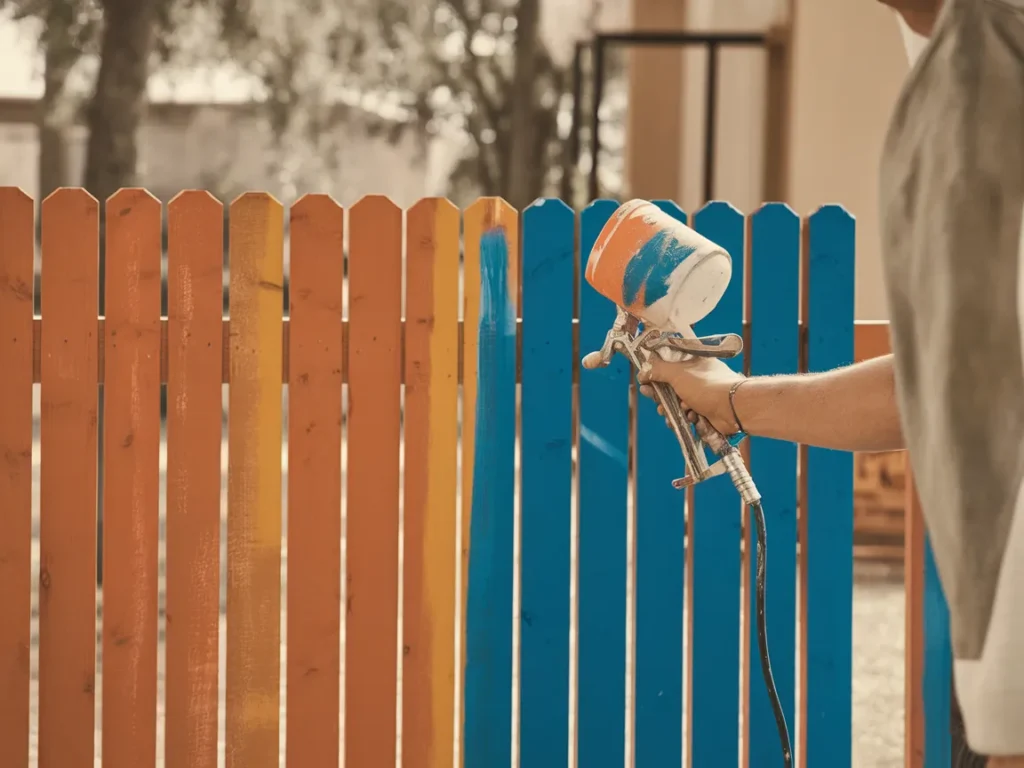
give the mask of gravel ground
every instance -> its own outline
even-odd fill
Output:
[[[903,765],[903,677],[904,621],[902,573],[897,569],[867,564],[856,564],[854,593],[853,765],[859,768],[896,768]],[[37,717],[37,617],[33,592],[33,608],[31,766],[36,767]],[[163,647],[159,650],[158,727],[158,755],[163,753]],[[96,723],[100,723],[102,681],[97,673],[96,687],[97,695]],[[35,487],[34,499],[38,500],[38,446],[36,446],[34,471]],[[96,768],[100,768],[101,735],[97,727]],[[34,573],[38,572],[38,539],[33,541]],[[161,646],[163,641],[162,628],[163,587],[161,578],[160,608]],[[224,653],[224,617],[221,613],[221,658]],[[282,617],[282,658],[287,648]],[[221,707],[223,711],[223,660],[221,666]],[[220,764],[223,765],[223,739],[222,735]],[[281,763],[283,767],[284,744],[282,738]],[[282,734],[285,714],[282,707]],[[226,494],[221,507],[226,508]],[[158,759],[158,766],[163,766],[163,759]],[[287,562],[287,545],[283,561]],[[222,448],[226,461],[226,445]],[[97,663],[102,663],[97,652]]]

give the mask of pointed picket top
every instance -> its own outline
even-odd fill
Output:
[[[279,207],[283,207],[281,203],[271,193],[263,191],[248,191],[242,193],[232,200],[230,204],[231,208],[241,204],[248,205],[254,205],[258,203],[262,203],[275,205]]]
[[[799,218],[798,214],[786,203],[782,202],[772,201],[763,203],[751,214],[751,218],[782,216],[794,217]]]
[[[135,187],[122,187],[106,199],[105,208],[108,219],[113,215],[126,216],[137,210],[151,212],[154,206],[159,211],[162,205],[160,201],[146,189]]]
[[[608,198],[599,198],[592,201],[583,209],[581,213],[585,214],[589,212],[598,212],[603,213],[605,209],[609,210],[609,215],[621,205],[618,201]]]
[[[82,187],[62,187],[55,190],[42,201],[42,211],[44,215],[49,211],[58,211],[66,213],[81,211],[98,214],[99,206],[97,199]]]
[[[338,215],[343,215],[343,208],[331,195],[323,193],[308,193],[303,195],[291,205],[289,212],[291,225],[307,219],[320,220],[329,220]]]
[[[714,200],[707,202],[693,214],[694,227],[699,222],[706,223],[728,221],[732,219],[743,217],[743,213],[731,203],[727,201]]]
[[[514,221],[518,213],[507,201],[500,197],[493,196],[479,198],[464,210],[466,218],[480,221],[485,231],[494,228],[507,225],[510,219]]]
[[[816,209],[807,217],[809,222],[813,225],[817,222],[836,224],[847,221],[851,224],[856,223],[856,216],[850,212],[842,204],[823,204]]]
[[[438,196],[423,197],[413,204],[407,211],[409,215],[427,215],[427,213],[432,213],[436,215],[450,215],[447,211],[454,211],[458,213],[458,207],[447,198]]]
[[[350,207],[350,214],[354,215],[358,213],[365,215],[369,211],[381,214],[388,212],[396,211],[401,212],[401,208],[387,195],[375,194],[370,194],[362,197]]]
[[[662,211],[678,221],[687,223],[688,219],[687,215],[683,209],[674,201],[666,199],[657,199],[650,201]]]
[[[538,198],[527,207],[523,212],[524,217],[532,211],[542,211],[547,215],[563,215],[559,212],[563,209],[572,213],[572,208],[559,198],[543,198]],[[552,212],[557,211],[557,213]]]
[[[184,190],[175,195],[167,205],[169,221],[172,217],[192,215],[214,215],[214,210],[218,216],[223,217],[224,204],[207,190],[191,189],[193,190]]]
[[[17,186],[0,186],[0,210],[7,208],[15,208],[20,205],[30,204],[34,204],[33,199],[21,188]]]
[[[187,189],[179,192],[168,201],[168,208],[180,204],[180,201],[187,201],[196,206],[208,204],[208,201],[213,201],[219,206],[223,207],[223,203],[210,192],[204,189]]]

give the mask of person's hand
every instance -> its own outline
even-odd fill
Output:
[[[656,355],[652,355],[650,369],[639,373],[640,393],[653,399],[654,392],[651,382],[665,382],[674,390],[689,418],[693,419],[689,411],[702,415],[709,420],[714,428],[725,435],[735,434],[739,428],[734,417],[729,398],[730,389],[744,377],[727,366],[723,361],[713,358],[693,358],[685,362],[666,362]],[[664,409],[659,405],[658,412],[665,417]]]

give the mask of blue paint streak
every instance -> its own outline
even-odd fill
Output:
[[[680,243],[673,233],[666,230],[660,230],[649,240],[643,244],[637,254],[633,256],[624,271],[623,282],[623,295],[626,305],[632,305],[643,294],[643,305],[648,306],[667,295],[669,278],[674,270],[690,255],[695,251],[694,247]]]
[[[852,683],[853,517],[853,456],[849,453],[809,447],[807,462],[807,539],[803,549],[807,567],[807,764],[850,768],[852,759]],[[854,293],[855,225],[853,217],[839,206],[825,206],[809,218],[809,242],[808,370],[823,371],[852,363],[854,352]],[[948,715],[943,725],[948,737]],[[765,499],[766,510],[771,506],[771,498]]]
[[[625,453],[617,448],[608,441],[585,425],[581,424],[580,429],[580,437],[582,442],[593,447],[613,461],[625,471],[627,467],[627,457]]]
[[[923,607],[924,639],[924,663],[923,700],[925,715],[925,768],[948,768],[951,763],[951,738],[949,729],[951,704],[952,671],[951,667],[952,651],[949,624],[949,610],[940,581],[930,540],[926,539],[925,548],[925,582]]]
[[[671,487],[672,480],[685,474],[685,463],[675,436],[657,413],[657,405],[648,398],[639,398],[637,449],[636,661],[635,768],[657,768],[682,765],[683,680],[684,636],[683,632],[685,504],[686,494]],[[648,276],[647,291],[650,299],[652,285],[667,282],[669,272],[656,265]],[[687,215],[673,203],[659,200],[656,205],[669,215],[685,223]]]
[[[693,711],[689,714],[693,766],[737,766],[739,758],[737,726],[739,717],[740,599],[741,574],[740,569],[741,501],[728,479],[714,478],[696,485],[693,514],[692,680]],[[694,329],[700,335],[731,332],[742,334],[744,269],[742,255],[744,243],[744,218],[738,211],[725,203],[713,202],[698,211],[694,218],[694,229],[725,248],[734,257],[732,279],[721,301]],[[726,361],[735,370],[742,370],[742,355]]]
[[[579,574],[578,595],[579,617],[578,664],[578,763],[581,768],[622,768],[625,754],[626,591],[627,471],[625,462],[589,441],[581,440],[579,460]],[[631,371],[624,356],[616,354],[607,368],[580,372],[580,420],[608,445],[626,447],[629,440],[628,391]],[[580,314],[580,349],[583,353],[599,349],[616,316],[616,307],[581,279]],[[581,214],[580,253],[589,254],[600,230],[618,206],[614,201],[604,200],[593,202]]]
[[[762,494],[768,546],[766,574],[766,613],[768,640],[773,674],[792,740],[795,734],[796,588],[797,492],[797,444],[752,436],[750,447],[750,470]],[[799,291],[800,221],[794,212],[783,204],[773,203],[765,206],[752,215],[751,238],[752,301],[750,367],[752,375],[795,374],[799,369]],[[751,652],[749,684],[749,765],[754,766],[778,764],[780,747],[776,722],[760,668],[756,622],[752,619],[748,629]],[[753,598],[757,571],[752,564],[748,594],[750,617],[756,616]],[[752,559],[756,550],[756,536],[752,525],[747,536]]]
[[[569,751],[569,665],[573,388],[573,301],[575,254],[575,214],[564,202],[548,200],[533,205],[523,213],[521,497],[521,569],[520,764],[532,768],[566,768]]]
[[[513,529],[516,349],[515,309],[508,286],[509,254],[505,231],[499,228],[484,232],[480,244],[481,291],[479,325],[476,414],[466,631],[464,768],[490,768],[511,763]]]

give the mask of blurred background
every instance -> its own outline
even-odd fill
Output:
[[[858,218],[856,309],[859,322],[887,319],[878,246],[876,179],[882,137],[908,67],[895,17],[875,0],[0,0],[0,184],[19,186],[38,201],[60,186],[84,186],[101,201],[123,186],[144,186],[165,203],[184,188],[205,188],[225,202],[248,190],[267,190],[287,205],[306,192],[328,192],[345,206],[370,193],[386,194],[403,207],[428,194],[447,196],[462,207],[481,195],[501,195],[520,210],[539,196],[559,196],[579,208],[597,196],[670,198],[692,212],[709,199],[726,199],[747,213],[765,201],[784,200],[803,216],[824,203],[841,203]],[[856,457],[857,532],[879,533],[891,543],[879,570],[858,563],[854,610],[854,724],[857,766],[903,765],[903,588],[902,575],[903,457],[877,454]],[[858,333],[858,358],[884,352],[885,337]]]

